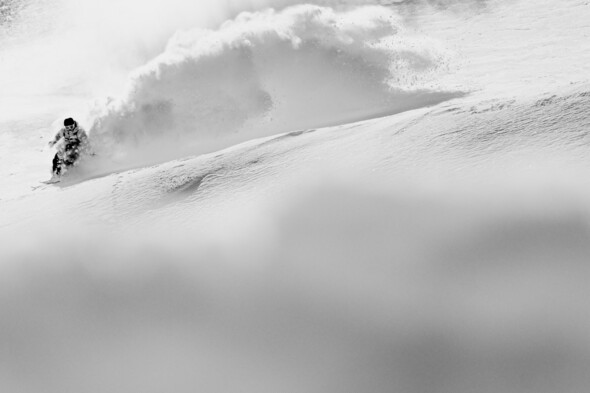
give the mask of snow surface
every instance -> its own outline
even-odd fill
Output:
[[[40,0],[0,5],[3,26],[0,32],[0,147],[3,159],[0,180],[0,392],[458,392],[585,392],[590,381],[588,282],[590,275],[590,184],[588,178],[590,130],[590,4],[586,1],[350,1],[228,1],[104,2],[104,8],[89,1],[61,0],[52,5]],[[53,153],[45,144],[66,116],[73,116],[90,130],[97,157],[75,169],[61,184],[43,185]],[[55,23],[55,15],[68,16],[72,24]]]

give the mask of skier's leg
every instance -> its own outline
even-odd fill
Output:
[[[71,166],[75,164],[79,157],[78,146],[77,144],[70,144],[66,146],[66,151],[64,159],[64,162],[67,167]]]
[[[62,166],[62,161],[57,153],[56,155],[55,153],[52,164],[52,171],[54,174],[59,176],[61,172]]]

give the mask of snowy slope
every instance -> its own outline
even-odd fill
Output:
[[[44,178],[50,152],[23,152],[26,147],[41,149],[45,139],[44,114],[29,120],[34,130],[24,141],[7,132],[0,137],[20,150],[7,152],[12,172],[25,175],[0,194],[0,349],[0,392],[161,392],[585,392],[589,384],[588,309],[589,245],[590,83],[587,70],[590,6],[586,1],[536,2],[394,2],[390,7],[404,43],[395,49],[433,66],[399,79],[391,97],[381,86],[362,92],[364,98],[394,100],[389,112],[382,107],[361,107],[354,123],[333,107],[326,118],[319,110],[301,123],[287,114],[310,107],[294,84],[280,91],[267,88],[277,75],[259,67],[272,60],[276,44],[290,60],[302,54],[285,49],[283,38],[265,35],[252,52],[247,86],[223,93],[242,99],[250,89],[265,90],[277,105],[263,109],[280,120],[275,130],[267,117],[254,117],[202,151],[191,150],[188,114],[173,132],[188,149],[170,150],[158,133],[142,132],[143,115],[157,124],[164,111],[152,112],[154,97],[179,100],[188,92],[176,88],[193,67],[203,71],[202,55],[190,31],[169,45],[165,53],[134,73],[131,84],[139,88],[100,109],[95,131],[105,145],[119,140],[121,148],[111,165],[90,168],[56,186],[39,186],[34,178]],[[367,73],[365,82],[372,82],[370,70],[382,72],[380,49],[362,49],[363,34],[391,34],[390,26],[359,31],[347,25],[341,33],[323,23],[333,17],[324,11],[311,25],[326,35],[330,44],[303,51],[303,56],[318,57],[317,67],[295,76],[296,82],[315,69],[315,82],[332,69],[336,79]],[[359,50],[374,61],[352,71],[319,54],[330,53],[334,41],[347,56]],[[297,29],[309,14],[299,11],[268,23],[291,39],[302,35]],[[209,38],[233,40],[251,31],[255,14],[210,34]],[[236,125],[243,108],[229,106],[210,118],[201,106],[204,119],[214,125]],[[112,128],[99,128],[124,115],[132,137]],[[147,166],[133,160],[146,154],[163,154]],[[222,49],[209,59],[215,65],[232,57]],[[352,87],[347,91],[326,89],[319,98],[350,94]],[[154,69],[179,71],[165,79],[155,77]],[[28,123],[11,119],[11,129],[24,130]],[[149,104],[146,111],[134,112],[137,103]],[[27,165],[17,161],[17,157],[30,157]]]
[[[576,392],[588,384],[586,371],[588,318],[579,300],[587,297],[588,223],[588,185],[583,167],[587,165],[588,87],[559,96],[475,107],[462,100],[401,115],[332,128],[296,132],[254,141],[220,152],[58,187],[48,187],[2,205],[3,237],[11,246],[2,250],[8,273],[2,297],[6,303],[27,305],[19,310],[3,306],[4,340],[25,356],[18,364],[5,357],[6,389],[34,391],[39,387],[18,377],[20,367],[31,367],[45,390],[58,391],[67,386],[101,392],[107,379],[127,390],[157,391],[173,384],[182,392],[199,385],[208,391],[334,391],[368,389],[381,392],[400,386],[406,391],[486,391],[502,386],[514,391],[553,391],[553,386],[571,386],[564,390]],[[32,358],[55,356],[62,360],[51,366],[42,361],[31,365]],[[32,337],[46,344],[28,349],[24,342]]]

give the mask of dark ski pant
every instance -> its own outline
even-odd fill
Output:
[[[78,149],[79,145],[75,144],[70,144],[66,146],[64,154],[64,159],[60,158],[58,153],[54,156],[52,166],[52,172],[57,175],[60,175],[64,169],[68,168],[76,162],[79,157],[79,153]]]

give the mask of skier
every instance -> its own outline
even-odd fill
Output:
[[[56,154],[53,160],[52,179],[57,179],[67,171],[67,169],[76,163],[82,153],[89,153],[89,148],[88,137],[84,129],[80,127],[74,119],[70,118],[66,118],[64,121],[64,126],[49,143],[49,146],[52,147],[61,140],[63,139],[63,143]]]

